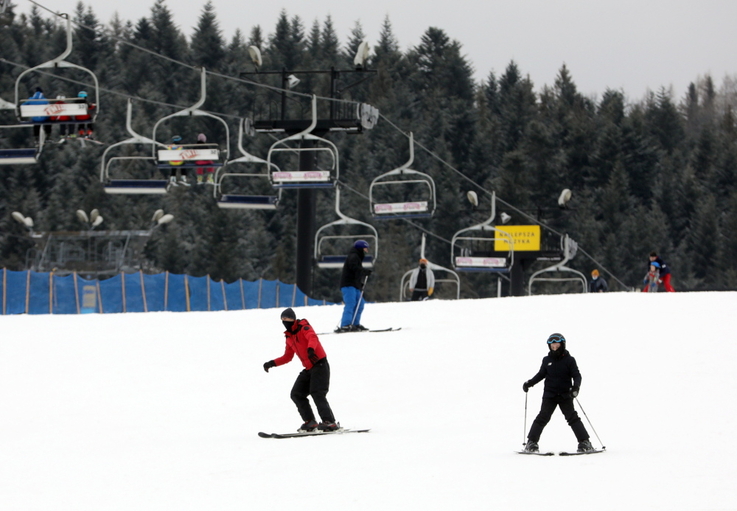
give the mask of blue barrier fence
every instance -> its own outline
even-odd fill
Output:
[[[29,271],[11,271],[2,269],[2,314],[65,314],[176,311],[215,311],[283,307],[325,305],[331,303],[310,298],[300,291],[295,284],[286,284],[277,280],[239,281],[228,284],[222,281],[217,282],[207,277],[193,277],[168,273],[149,275],[141,272],[128,274],[122,273],[106,280],[85,280],[75,274],[63,276]]]

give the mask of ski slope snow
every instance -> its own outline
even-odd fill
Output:
[[[373,428],[369,434],[275,440],[258,438],[257,431],[289,432],[301,423],[288,394],[300,367],[297,361],[265,373],[261,364],[284,353],[279,309],[222,312],[0,317],[0,508],[10,510],[296,510],[305,508],[338,510],[658,510],[737,510],[737,445],[736,434],[737,292],[712,293],[563,295],[474,300],[368,304],[362,322],[371,328],[402,326],[400,332],[327,335],[321,337],[332,367],[331,404],[339,421],[348,428]],[[597,456],[535,457],[515,455],[524,440],[525,398],[521,384],[535,374],[547,349],[545,341],[552,332],[563,332],[584,376],[579,401],[608,452]],[[541,450],[575,450],[575,438],[557,410],[540,441]],[[321,332],[332,330],[342,314],[339,305],[295,309]],[[527,428],[539,409],[542,384],[527,395]],[[584,415],[594,446],[602,445]]]

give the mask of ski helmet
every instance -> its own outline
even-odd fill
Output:
[[[549,346],[554,343],[560,343],[561,345],[560,350],[565,349],[566,340],[564,336],[562,334],[558,333],[552,333],[548,338],[547,343]]]
[[[659,269],[661,268],[661,266],[658,262],[652,261],[654,262],[649,263],[653,266]]]
[[[359,240],[354,243],[354,247],[356,248],[363,249],[368,249],[369,247],[369,243],[364,240]]]

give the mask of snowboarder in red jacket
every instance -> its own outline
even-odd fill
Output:
[[[291,361],[296,353],[304,368],[298,376],[291,391],[290,397],[296,405],[303,422],[298,431],[307,432],[317,429],[324,431],[334,431],[339,429],[326,397],[329,390],[330,369],[325,352],[313,328],[306,319],[296,319],[296,313],[290,308],[286,308],[280,316],[285,329],[286,346],[284,354],[280,357],[263,364],[264,369],[267,373],[270,368],[282,365]],[[320,425],[316,422],[314,413],[307,397],[311,395],[321,419]]]

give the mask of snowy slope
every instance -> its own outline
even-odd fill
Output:
[[[261,365],[284,352],[279,310],[68,316],[3,316],[0,346],[0,508],[10,510],[297,510],[303,508],[341,510],[540,510],[736,510],[737,413],[732,410],[737,392],[736,355],[737,293],[714,293],[577,295],[368,305],[362,322],[370,327],[403,326],[400,332],[322,336],[332,369],[331,405],[344,427],[372,427],[370,434],[275,440],[258,438],[257,431],[293,431],[301,422],[288,393],[300,368],[296,362],[264,372]],[[604,454],[568,458],[516,456],[524,438],[525,396],[520,385],[537,372],[550,332],[563,332],[584,376],[579,401],[608,450]],[[541,450],[572,450],[577,442],[558,411],[541,438]],[[321,332],[332,330],[340,317],[340,306],[296,309]],[[539,409],[542,385],[528,393],[527,428]],[[584,418],[595,445],[599,442]]]

